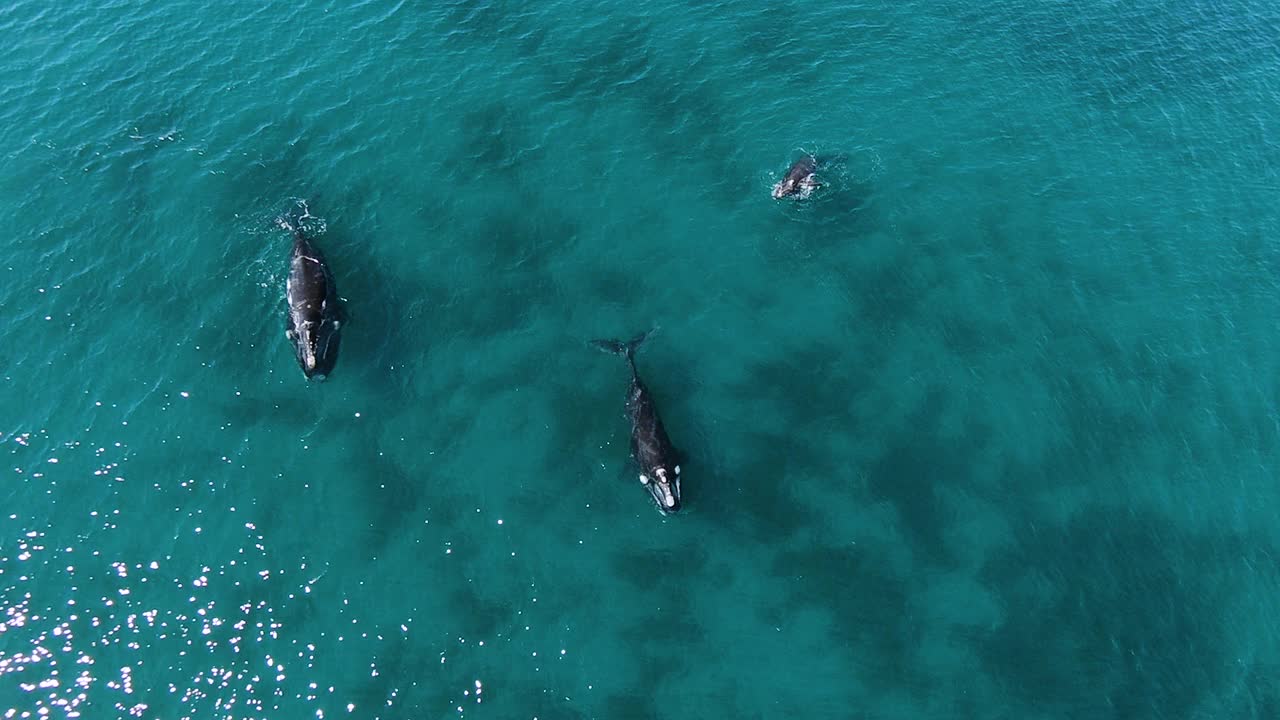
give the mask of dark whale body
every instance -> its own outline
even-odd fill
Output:
[[[816,189],[822,185],[815,176],[818,164],[817,158],[810,154],[806,154],[791,165],[783,179],[774,185],[772,193],[773,198],[778,199],[793,195],[800,199],[805,199]]]
[[[640,481],[648,491],[663,514],[675,513],[681,509],[681,470],[678,453],[668,437],[651,394],[639,377],[634,360],[634,352],[649,334],[645,333],[627,342],[615,340],[594,340],[591,345],[604,351],[625,356],[631,369],[632,377],[626,400],[626,412],[631,425],[631,456],[638,467]]]
[[[286,336],[293,343],[298,362],[307,378],[323,379],[332,372],[337,359],[341,324],[341,312],[335,285],[329,268],[322,254],[300,229],[281,220],[281,225],[292,232],[294,239],[286,288],[288,309]]]

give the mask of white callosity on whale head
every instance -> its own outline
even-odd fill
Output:
[[[669,508],[675,508],[676,500],[671,491],[670,482],[668,478],[666,469],[661,467],[656,470],[656,474],[659,481],[659,487],[662,492],[664,505]]]

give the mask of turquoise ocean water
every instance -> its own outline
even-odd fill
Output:
[[[0,716],[7,718],[1085,718],[1280,718],[1280,245],[1280,8],[1268,1],[680,2],[42,2],[14,0],[0,13]],[[304,200],[349,312],[337,369],[325,384],[305,382],[284,336],[284,283],[290,240],[271,220]],[[684,459],[684,514],[660,517],[627,466],[626,364],[585,344],[657,327],[637,359]],[[806,203],[772,201],[769,187],[802,149],[841,157]]]

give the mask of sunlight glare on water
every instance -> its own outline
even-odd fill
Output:
[[[0,719],[610,718],[1280,718],[1279,486],[1280,310],[1280,5],[1261,2],[859,3],[813,0],[756,4],[445,0],[429,3],[13,2],[0,6],[0,239]],[[341,355],[323,383],[306,381],[284,330],[291,237],[277,219],[292,217],[329,262],[343,311]],[[589,344],[653,330],[634,360],[680,455],[682,512],[662,517],[628,461],[628,363]],[[822,159],[811,198],[773,200],[770,189],[803,152]]]

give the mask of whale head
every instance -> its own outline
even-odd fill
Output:
[[[664,515],[678,512],[681,507],[680,465],[676,465],[670,469],[660,466],[655,468],[651,471],[640,475],[641,482],[653,498],[659,509]]]
[[[323,380],[331,371],[336,362],[339,336],[339,323],[333,319],[319,321],[309,321],[298,323],[291,338],[294,342],[298,363],[308,379]]]

